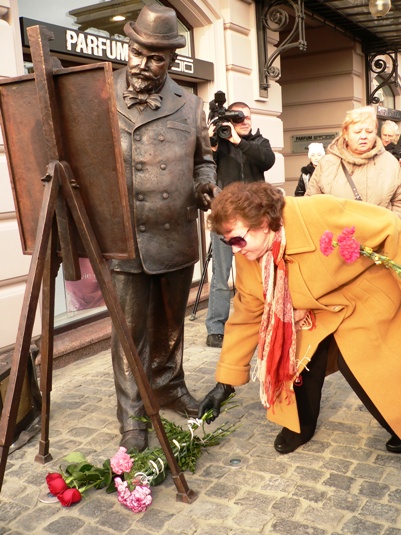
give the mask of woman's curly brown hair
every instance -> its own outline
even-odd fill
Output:
[[[214,232],[220,235],[224,234],[229,223],[236,220],[240,220],[247,224],[251,228],[257,228],[261,227],[266,219],[270,229],[274,231],[278,231],[282,224],[282,214],[285,201],[282,191],[276,187],[264,182],[254,182],[250,183],[234,182],[223,189],[223,191],[212,201],[211,212],[208,218],[208,226]]]

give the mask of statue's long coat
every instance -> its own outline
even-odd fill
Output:
[[[179,86],[168,76],[160,93],[163,98],[161,109],[153,110],[146,106],[142,113],[126,106],[122,95],[127,86],[126,69],[120,69],[114,73],[115,91],[132,221],[134,232],[136,251],[140,258],[144,271],[149,274],[169,272],[195,264],[199,258],[197,223],[198,208],[196,204],[195,189],[200,183],[215,182],[215,168],[207,130],[202,100]],[[137,271],[135,261],[113,261],[113,269],[117,271]]]

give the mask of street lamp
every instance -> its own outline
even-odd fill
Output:
[[[369,3],[369,10],[373,17],[377,18],[382,17],[383,17],[388,13],[391,8],[391,0],[370,0]]]

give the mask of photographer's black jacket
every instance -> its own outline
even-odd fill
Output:
[[[261,135],[259,129],[253,134],[244,135],[237,146],[224,139],[219,139],[218,148],[213,154],[217,167],[217,183],[220,188],[224,188],[230,183],[238,181],[249,182],[264,181],[264,172],[272,167],[275,161],[275,155],[271,148],[269,141]]]

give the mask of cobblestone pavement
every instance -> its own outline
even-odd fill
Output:
[[[72,451],[81,451],[96,465],[116,452],[119,440],[118,427],[115,416],[115,398],[110,353],[106,351],[54,371],[50,430],[52,461],[43,467],[34,461],[38,445],[38,436],[10,455],[0,498],[0,534],[119,535],[245,535],[249,534],[306,535],[346,534],[367,535],[401,535],[401,455],[389,454],[383,447],[389,435],[370,417],[339,373],[329,377],[323,389],[322,408],[317,431],[313,439],[294,453],[282,456],[274,451],[273,440],[280,428],[265,420],[265,412],[258,400],[258,384],[252,383],[237,389],[236,400],[240,405],[222,416],[215,425],[231,421],[239,422],[241,426],[218,446],[210,448],[199,460],[195,474],[185,473],[188,484],[199,496],[191,505],[176,501],[176,490],[170,475],[161,485],[153,488],[153,505],[144,513],[134,514],[118,502],[115,494],[108,495],[104,490],[90,491],[81,502],[69,508],[63,508],[59,503],[46,504],[39,501],[39,496],[46,492],[45,476],[48,472],[57,470],[66,454]],[[215,383],[213,374],[219,351],[205,346],[205,310],[198,312],[196,320],[186,322],[185,366],[188,386],[196,398],[202,398]],[[182,422],[174,414],[164,411],[163,415],[172,420]],[[231,467],[230,459],[241,459],[239,467]],[[157,439],[152,435],[151,445],[157,445]]]

